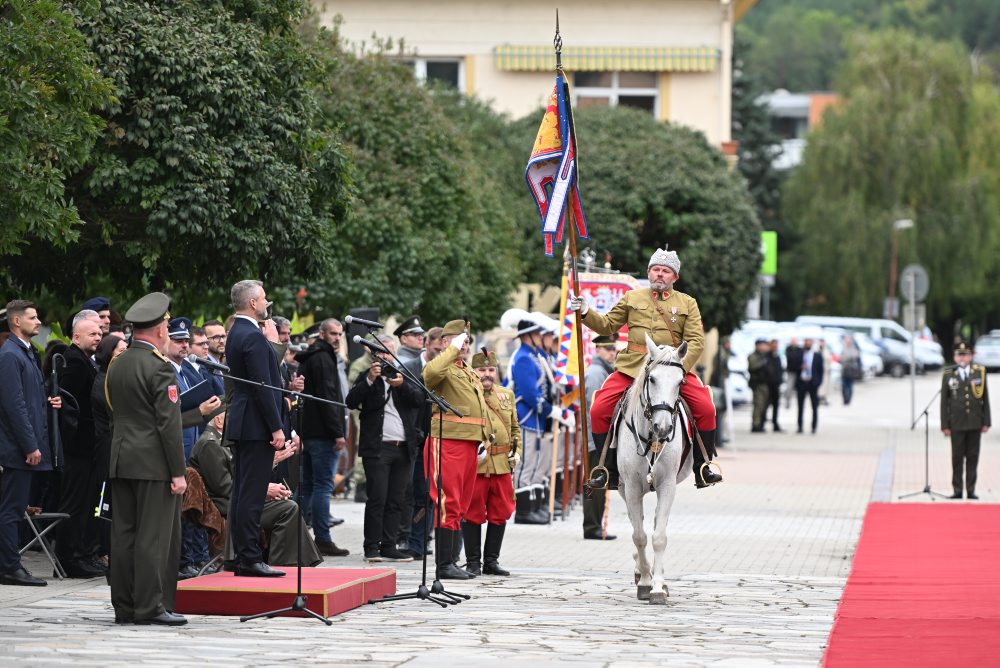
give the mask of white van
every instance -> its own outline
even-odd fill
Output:
[[[851,331],[864,333],[874,341],[885,347],[891,358],[900,358],[908,361],[911,333],[895,321],[884,319],[832,316],[816,316],[804,315],[796,318],[797,323],[818,325],[822,327],[836,327]],[[933,369],[942,367],[944,363],[942,348],[938,343],[917,337],[914,342],[914,351],[919,371],[921,366],[925,369]],[[886,370],[894,375],[900,375],[908,370],[900,368],[901,360],[888,359],[886,365]]]

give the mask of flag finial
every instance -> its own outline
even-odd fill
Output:
[[[556,58],[556,69],[562,72],[561,54],[563,42],[560,34],[558,9],[556,9],[556,25],[555,34],[553,42]]]

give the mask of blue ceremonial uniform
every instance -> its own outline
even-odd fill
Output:
[[[551,383],[543,365],[549,364],[544,354],[527,344],[522,344],[511,358],[511,388],[515,394],[518,419],[522,428],[540,432],[545,430],[547,420],[552,410],[551,395]]]

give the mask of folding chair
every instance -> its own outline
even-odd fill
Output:
[[[22,555],[37,542],[52,564],[56,575],[60,580],[65,579],[66,573],[57,557],[56,557],[46,536],[51,531],[63,521],[71,517],[66,513],[42,513],[32,514],[26,511],[24,517],[34,536],[18,553]],[[46,523],[39,532],[39,525],[35,523]]]

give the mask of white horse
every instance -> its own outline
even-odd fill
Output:
[[[680,390],[685,374],[681,361],[687,352],[687,343],[683,342],[678,348],[656,345],[647,334],[646,343],[648,356],[645,366],[628,391],[616,432],[617,460],[620,476],[619,492],[624,500],[633,529],[635,572],[638,600],[649,600],[650,604],[665,604],[668,591],[664,579],[668,516],[674,500],[678,484],[691,473],[693,447],[683,463],[685,422],[681,412]],[[657,497],[652,537],[653,561],[651,569],[646,553],[647,535],[644,526],[643,497],[652,490]]]

